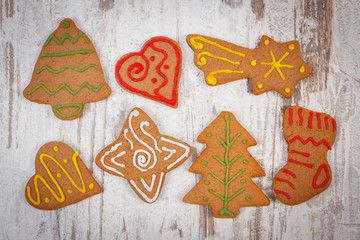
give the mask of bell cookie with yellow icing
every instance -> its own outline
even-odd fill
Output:
[[[134,108],[130,113],[121,131],[119,138],[114,142],[102,150],[96,157],[96,164],[105,171],[114,175],[125,178],[138,196],[144,201],[148,203],[152,203],[156,201],[160,193],[165,180],[166,174],[181,165],[191,154],[191,147],[187,144],[172,137],[160,134],[158,128],[149,116],[139,108]]]
[[[292,97],[296,84],[301,80],[312,74],[312,69],[302,60],[301,55],[300,46],[298,41],[292,41],[284,43],[279,43],[267,36],[262,36],[261,40],[258,48],[253,50],[235,45],[219,39],[198,35],[187,35],[187,42],[194,52],[194,64],[204,73],[206,82],[210,86],[218,85],[245,78],[250,78],[252,82],[252,88],[255,95],[261,94],[270,90],[274,90],[287,98]]]
[[[25,196],[30,205],[36,208],[44,210],[52,210],[61,208],[78,202],[101,192],[101,188],[83,162],[79,156],[79,152],[74,150],[66,144],[61,142],[49,142],[42,146],[37,153],[35,160],[35,174],[31,177],[26,186],[25,192]]]
[[[34,71],[30,82],[23,92],[24,97],[31,101],[42,104],[50,104],[56,117],[63,120],[72,120],[78,118],[83,112],[85,103],[99,101],[108,97],[111,93],[111,89],[105,81],[102,67],[94,46],[88,36],[76,27],[75,23],[70,19],[64,19],[59,26],[46,40],[35,65]]]

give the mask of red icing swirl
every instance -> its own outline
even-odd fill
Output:
[[[123,63],[133,57],[138,58],[140,55],[142,62],[138,61],[130,65],[127,71],[127,74],[131,81],[138,82],[143,80],[147,77],[149,68],[149,63],[148,59],[146,59],[144,55],[140,54],[132,54],[122,60],[124,62]],[[145,64],[145,68],[144,66]]]
[[[115,75],[120,85],[131,91],[170,105],[175,106],[177,103],[177,90],[181,67],[181,50],[173,40],[163,37],[156,37],[151,39],[145,44],[140,52],[128,54],[119,60],[115,69]],[[154,85],[154,88],[142,89],[141,90],[128,82],[120,75],[120,71],[122,68],[126,68],[127,76],[130,81],[137,82],[145,80],[154,83],[160,82],[160,85]],[[151,48],[154,51],[161,53],[163,57],[160,60],[155,66],[154,65],[150,66],[149,61],[159,60],[154,56],[150,56],[146,57],[146,51]],[[159,90],[168,85],[172,84],[172,91],[171,98],[163,96]],[[159,48],[153,45],[157,42],[167,43],[168,47],[166,48]],[[167,75],[165,70],[170,68],[172,68],[175,73],[171,75]],[[159,77],[149,76],[149,71],[151,72],[155,70]],[[171,60],[171,66],[164,63],[170,58]],[[172,47],[173,52],[168,52],[167,48]],[[150,71],[149,68],[154,66]]]

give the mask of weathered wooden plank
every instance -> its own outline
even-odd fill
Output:
[[[360,3],[354,0],[334,1],[198,1],[115,1],[111,0],[87,1],[24,1],[2,0],[0,4],[0,104],[1,108],[0,115],[0,180],[3,192],[0,198],[0,214],[3,220],[0,229],[0,239],[66,239],[70,238],[113,239],[157,238],[164,239],[283,239],[287,238],[296,239],[358,239],[360,235],[359,203],[360,187],[360,152],[357,141],[360,136],[359,86],[360,24]],[[211,208],[183,203],[182,198],[202,177],[186,171],[206,146],[196,142],[197,135],[223,110],[233,112],[239,121],[257,141],[257,145],[248,149],[267,174],[265,178],[254,178],[254,182],[270,197],[271,203],[269,207],[241,208],[237,219],[214,219]],[[106,100],[86,105],[83,116],[79,119],[69,122],[56,119],[47,105],[35,104],[24,99],[21,92],[30,81],[35,61],[46,38],[64,17],[72,17],[80,29],[87,33],[97,49],[107,81],[113,90],[112,95]],[[186,44],[185,37],[191,33],[197,33],[219,38],[250,48],[256,47],[262,34],[266,34],[281,42],[298,39],[302,48],[302,56],[314,70],[314,74],[297,85],[293,99],[286,100],[273,91],[255,97],[251,92],[251,83],[246,79],[215,87],[209,87],[204,83],[202,72],[193,65],[193,53]],[[154,119],[162,133],[177,137],[193,146],[193,156],[180,167],[169,174],[159,199],[152,205],[141,202],[125,180],[105,173],[94,164],[94,158],[101,149],[116,139],[129,112],[135,106],[141,107]],[[296,206],[286,206],[277,201],[272,191],[272,180],[277,171],[287,162],[287,145],[282,135],[282,121],[284,109],[290,105],[298,105],[330,114],[338,121],[338,132],[337,141],[327,156],[333,171],[333,183],[324,193],[306,203]],[[24,197],[24,186],[34,170],[34,158],[39,147],[52,139],[63,141],[80,151],[80,156],[103,187],[104,192],[74,205],[55,211],[40,211],[29,206]],[[123,54],[139,50],[146,40],[157,35],[165,35],[178,41],[183,51],[183,70],[179,90],[179,109],[172,109],[127,92],[116,83],[114,75],[114,65]]]

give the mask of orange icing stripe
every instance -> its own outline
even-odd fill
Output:
[[[75,188],[77,188],[81,193],[85,193],[86,189],[83,178],[76,160],[79,154],[78,150],[73,154],[72,159],[73,163],[80,178],[82,183],[82,187],[79,187],[74,180],[66,170],[53,156],[43,153],[40,156],[40,161],[43,166],[46,170],[47,173],[55,185],[59,193],[59,195],[58,195],[41,175],[36,175],[34,178],[34,185],[36,193],[36,199],[38,200],[34,200],[31,195],[30,190],[31,190],[29,186],[27,186],[27,195],[29,200],[35,205],[39,205],[41,202],[40,194],[38,184],[38,180],[40,180],[48,189],[54,197],[58,202],[63,202],[66,200],[62,189],[50,170],[48,166],[46,164],[44,160],[44,156],[50,159],[56,163],[68,178]]]

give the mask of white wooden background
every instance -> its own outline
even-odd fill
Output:
[[[0,0],[0,7],[0,142],[0,239],[221,239],[360,239],[360,143],[360,88],[360,3],[356,0],[321,1],[303,0],[272,1],[216,0],[192,1],[188,0],[170,1],[120,1],[108,0],[90,1],[70,0],[66,1],[48,0],[29,1]],[[266,177],[253,179],[272,201],[269,207],[242,208],[236,219],[214,219],[210,208],[183,203],[182,198],[201,177],[186,171],[205,146],[196,142],[197,135],[223,110],[231,111],[259,144],[248,149],[266,171]],[[107,80],[113,91],[109,99],[86,105],[83,116],[73,121],[62,121],[55,118],[49,106],[36,104],[25,99],[21,93],[30,80],[37,57],[45,40],[57,27],[60,21],[67,17],[73,18],[79,28],[91,38],[98,52]],[[201,72],[193,63],[193,53],[184,40],[191,32],[218,38],[254,49],[264,33],[280,42],[296,39],[300,41],[303,59],[314,69],[314,74],[297,85],[293,98],[287,99],[272,91],[258,96],[253,95],[247,79],[215,87],[206,86]],[[116,139],[128,113],[135,106],[141,107],[154,119],[162,133],[177,137],[193,146],[193,156],[180,167],[168,174],[160,198],[151,206],[139,199],[125,180],[104,172],[94,164],[94,158],[101,149]],[[332,151],[327,154],[333,173],[333,181],[328,190],[305,203],[293,207],[284,205],[277,201],[271,188],[273,176],[287,161],[287,146],[282,134],[282,119],[284,110],[290,105],[296,105],[331,114],[338,122],[338,136]],[[34,172],[34,158],[41,145],[54,140],[64,141],[77,151],[103,188],[103,193],[57,211],[42,211],[29,206],[24,197],[25,184]],[[175,109],[130,93],[121,88],[115,80],[114,65],[123,54],[139,50],[146,40],[156,35],[163,35],[177,40],[183,51],[183,67],[179,90],[179,107]]]

